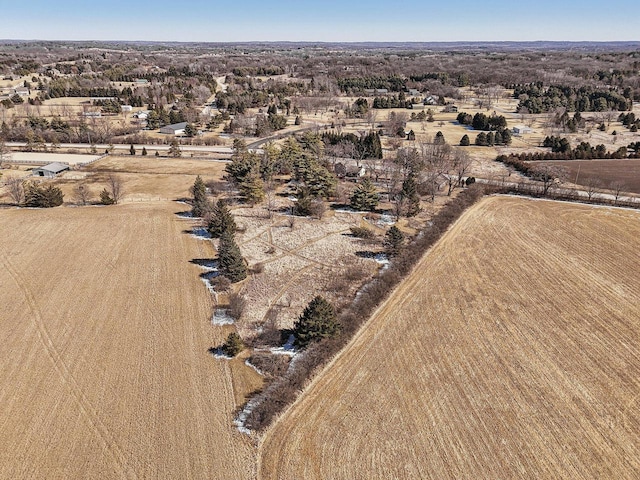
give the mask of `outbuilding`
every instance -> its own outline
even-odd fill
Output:
[[[175,124],[169,125],[163,126],[165,127],[160,128],[160,133],[167,134],[180,135],[184,135],[186,126],[187,126],[187,122],[183,122]]]
[[[39,168],[33,169],[32,172],[33,175],[42,177],[53,178],[58,174],[64,171],[69,170],[70,166],[65,164],[54,162]]]
[[[533,133],[533,129],[529,127],[522,125],[518,125],[513,127],[513,134],[516,136],[520,136],[524,134],[529,134]]]

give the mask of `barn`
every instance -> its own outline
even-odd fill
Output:
[[[167,134],[180,135],[184,135],[186,126],[187,126],[187,122],[183,122],[175,124],[169,125],[163,126],[165,127],[160,128],[160,133]]]
[[[33,175],[42,177],[53,178],[58,174],[64,171],[69,170],[70,166],[65,164],[54,162],[39,168],[33,169],[32,172]]]

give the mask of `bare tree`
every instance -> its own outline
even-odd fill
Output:
[[[74,186],[73,193],[74,198],[76,202],[82,205],[85,205],[89,203],[91,198],[91,192],[87,185],[83,183],[79,183]]]
[[[614,181],[609,184],[609,188],[614,192],[614,198],[615,196],[614,204],[617,204],[618,201],[621,193],[626,187],[626,185],[624,182],[617,180],[619,181]]]
[[[7,160],[7,161],[11,159],[11,151],[9,147],[5,144],[4,140],[0,138],[0,163],[1,165],[3,161]]]
[[[457,149],[453,156],[453,167],[455,170],[457,177],[457,186],[462,187],[463,185],[463,178],[467,173],[473,162],[472,158],[469,155],[465,150]]]
[[[124,195],[123,184],[122,178],[112,173],[107,176],[107,186],[109,193],[115,204],[118,204]]]
[[[600,190],[601,185],[599,180],[595,178],[591,177],[592,178],[589,178],[585,185],[587,194],[588,200],[592,200]]]
[[[24,183],[22,179],[18,177],[11,176],[6,179],[6,184],[8,188],[9,194],[14,203],[18,205],[22,204],[24,201]]]

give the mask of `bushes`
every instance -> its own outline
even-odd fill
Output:
[[[36,183],[32,182],[27,184],[24,193],[25,205],[29,207],[44,208],[48,208],[62,205],[63,201],[63,194],[61,189],[52,185],[42,186]]]
[[[442,235],[453,222],[470,206],[477,202],[485,193],[483,186],[475,184],[462,192],[445,206],[434,218],[431,225],[419,234],[414,241],[406,245],[400,254],[394,258],[390,266],[362,288],[359,294],[350,305],[338,313],[337,320],[340,324],[340,333],[311,344],[298,356],[285,375],[277,379],[255,398],[255,406],[247,418],[245,426],[251,429],[258,430],[266,428],[276,416],[295,400],[299,392],[318,369],[324,365],[345,346],[362,325],[408,273],[422,256]]]

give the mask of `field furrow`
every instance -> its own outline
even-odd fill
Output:
[[[491,197],[469,210],[429,253],[347,347],[311,384],[301,397],[267,433],[260,447],[259,474],[262,479],[326,478],[339,479],[404,478],[562,478],[573,479],[640,477],[640,379],[640,213],[633,211],[506,197]]]

